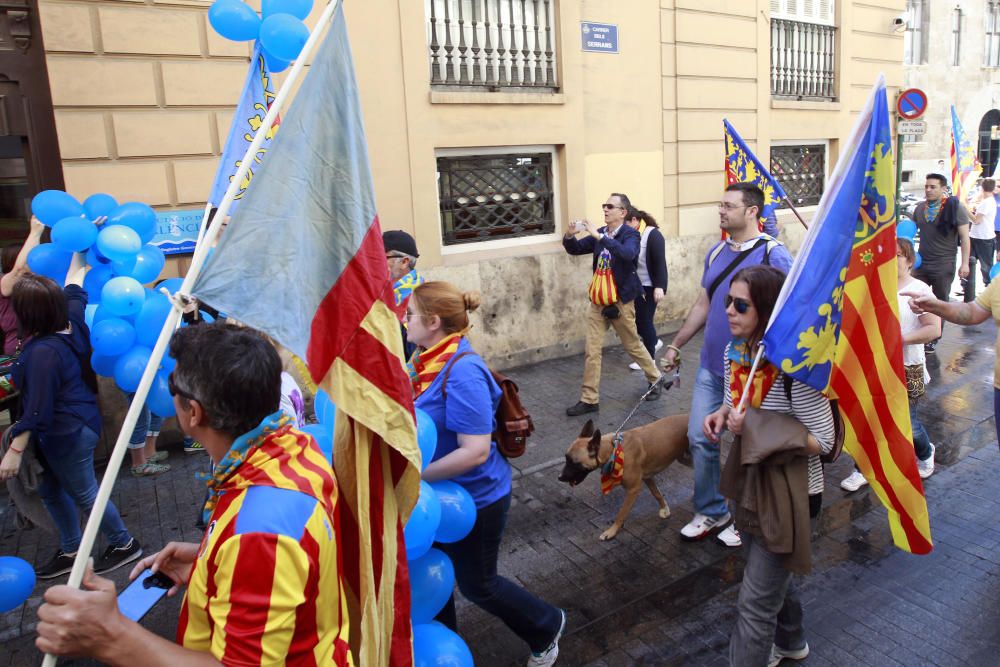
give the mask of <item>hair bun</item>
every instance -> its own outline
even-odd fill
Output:
[[[475,311],[481,305],[481,293],[478,291],[471,291],[462,293],[462,297],[466,311],[469,312]]]

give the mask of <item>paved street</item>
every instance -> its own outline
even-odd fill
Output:
[[[947,325],[938,353],[928,361],[932,379],[920,411],[937,449],[937,472],[926,484],[936,550],[927,557],[908,556],[892,546],[884,511],[867,489],[848,495],[837,486],[852,466],[847,456],[828,468],[824,510],[815,529],[813,574],[801,580],[811,654],[803,665],[997,665],[1000,652],[1000,534],[994,519],[1000,512],[1000,460],[992,416],[993,324],[967,329]],[[659,475],[659,485],[674,513],[667,521],[658,518],[653,497],[643,492],[622,532],[613,542],[600,543],[596,537],[610,524],[624,496],[620,489],[602,498],[596,474],[574,489],[557,481],[564,452],[586,418],[566,418],[563,409],[577,400],[583,360],[578,356],[510,370],[538,427],[527,455],[512,462],[519,470],[500,566],[503,573],[568,611],[568,631],[561,645],[560,665],[724,665],[743,562],[740,553],[711,540],[693,544],[681,543],[677,532],[691,518],[692,469],[678,463]],[[114,497],[127,523],[149,551],[172,539],[198,540],[193,518],[202,493],[192,474],[205,465],[204,455],[184,455],[177,441],[168,444],[173,472],[152,480],[122,476]],[[494,618],[460,600],[460,627],[480,666],[524,664],[528,648]],[[641,375],[627,370],[628,359],[616,347],[605,351],[601,409],[596,421],[603,430],[615,430],[645,386]],[[31,641],[42,585],[22,609],[0,616],[0,665],[34,665],[40,663]],[[5,507],[0,518],[0,554],[16,554],[32,562],[54,550],[54,538],[37,530],[16,532],[11,511]],[[629,426],[687,410],[699,340],[687,347],[683,385],[640,407]],[[173,636],[178,601],[159,604],[144,623],[163,636]],[[122,585],[126,573],[114,577]]]

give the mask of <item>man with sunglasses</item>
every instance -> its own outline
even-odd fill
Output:
[[[400,230],[390,230],[383,233],[383,240],[388,268],[393,285],[396,309],[395,311],[400,323],[404,352],[404,359],[408,359],[416,347],[407,340],[406,333],[405,313],[409,298],[413,290],[424,282],[424,278],[415,269],[416,261],[419,256],[414,238],[409,234]]]
[[[575,416],[598,411],[603,342],[608,326],[613,326],[625,350],[644,372],[649,386],[647,400],[654,400],[660,396],[659,382],[661,375],[637,332],[634,301],[642,292],[642,286],[636,271],[641,238],[638,231],[624,224],[627,211],[631,206],[628,196],[612,192],[603,207],[605,225],[600,227],[586,220],[572,221],[563,239],[564,248],[571,255],[593,254],[592,279],[589,291],[591,302],[589,310],[585,352],[585,366],[580,401],[566,410],[566,415]],[[578,239],[575,234],[585,232],[585,236]]]
[[[350,664],[344,587],[338,562],[339,534],[335,518],[338,489],[332,468],[312,437],[293,428],[290,418],[279,410],[281,361],[272,344],[254,330],[221,323],[178,329],[170,343],[170,353],[177,363],[168,381],[181,428],[201,442],[215,463],[205,510],[208,526],[200,544],[171,542],[158,553],[141,560],[130,575],[134,580],[148,568],[171,581],[168,597],[187,585],[178,623],[177,644],[161,638],[120,614],[114,583],[87,571],[81,591],[64,585],[49,589],[39,613],[37,648],[58,655],[87,655],[112,665],[151,664],[190,665],[245,664]]]
[[[730,279],[738,269],[757,264],[769,264],[788,272],[793,261],[786,248],[772,237],[759,232],[758,221],[764,198],[763,192],[752,183],[736,183],[727,187],[718,206],[720,229],[728,238],[716,244],[706,255],[699,294],[663,358],[664,369],[672,369],[680,360],[680,348],[704,327],[705,331],[698,372],[694,383],[688,428],[688,437],[694,465],[694,517],[681,531],[681,538],[687,541],[699,540],[730,522],[731,517],[725,499],[719,491],[720,463],[719,444],[708,439],[701,428],[705,417],[718,409],[724,398],[724,350],[731,337],[726,312]],[[718,535],[725,546],[741,546],[741,539],[734,527],[730,526]],[[734,307],[740,312],[748,306],[734,300]]]

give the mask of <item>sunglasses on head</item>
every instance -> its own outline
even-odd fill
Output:
[[[176,385],[173,371],[168,376],[168,391],[172,397],[179,395],[189,400],[199,400],[197,398],[188,392],[181,389]]]
[[[725,300],[725,307],[728,308],[731,304],[738,314],[746,314],[747,312],[753,305],[747,300],[729,295],[726,295]]]

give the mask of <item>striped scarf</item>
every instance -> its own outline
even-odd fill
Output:
[[[624,453],[622,448],[623,436],[619,432],[613,440],[612,451],[608,460],[601,468],[601,486],[602,494],[606,495],[622,482],[624,463]]]
[[[416,350],[407,363],[407,369],[410,377],[414,398],[418,397],[430,386],[447,363],[456,353],[465,331],[461,331],[448,336],[429,348]]]
[[[748,349],[747,341],[743,339],[734,339],[730,345],[727,358],[730,363],[730,391],[731,401],[734,408],[738,406],[745,389],[750,392],[747,404],[751,407],[759,408],[779,373],[778,369],[763,358],[751,381],[749,374],[753,362],[753,358]]]

